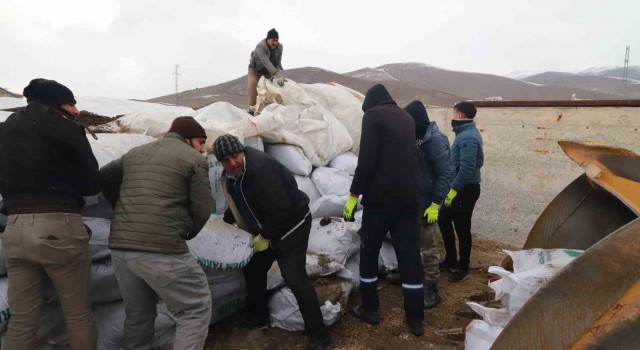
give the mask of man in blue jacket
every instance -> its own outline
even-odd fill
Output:
[[[425,107],[420,101],[414,100],[403,109],[414,118],[416,133],[415,133],[420,159],[421,175],[419,185],[419,198],[418,221],[420,229],[420,247],[425,274],[425,280],[427,287],[424,298],[424,307],[428,309],[433,307],[441,301],[437,285],[440,274],[438,265],[439,259],[436,241],[437,227],[436,223],[438,219],[439,211],[450,187],[453,176],[453,172],[450,166],[449,149],[449,139],[440,131],[435,121],[430,121]],[[392,283],[399,281],[399,274],[389,274],[386,279]]]
[[[461,102],[454,105],[453,118],[451,123],[456,135],[450,151],[450,158],[451,166],[454,172],[454,178],[450,189],[444,202],[444,207],[440,213],[439,224],[446,252],[446,257],[439,267],[450,269],[451,273],[449,279],[453,282],[459,282],[469,277],[469,263],[472,244],[471,229],[471,223],[473,211],[480,194],[480,184],[481,178],[480,169],[484,163],[483,142],[482,138],[474,120],[477,111],[475,106],[468,102]],[[460,257],[458,262],[455,241],[454,226],[459,242]]]

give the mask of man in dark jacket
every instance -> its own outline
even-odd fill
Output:
[[[254,148],[243,146],[237,137],[228,134],[220,137],[214,142],[213,149],[216,158],[222,163],[224,170],[221,176],[222,186],[229,208],[225,214],[225,222],[230,223],[237,223],[240,228],[254,235],[252,242],[254,254],[249,263],[244,269],[245,279],[248,293],[247,304],[248,315],[243,326],[250,328],[269,325],[269,314],[267,296],[267,273],[273,262],[277,260],[284,280],[295,296],[305,323],[308,339],[308,348],[314,350],[324,350],[330,346],[331,341],[323,320],[315,290],[306,273],[306,254],[311,226],[311,217],[309,207],[309,199],[305,193],[299,190],[293,175],[279,162],[267,154]]]
[[[449,163],[449,142],[447,137],[440,132],[436,122],[430,121],[425,107],[420,101],[414,100],[403,109],[413,117],[416,129],[416,141],[420,155],[421,171],[419,194],[420,198],[418,214],[418,219],[420,230],[420,242],[421,252],[427,286],[424,301],[424,307],[428,309],[433,307],[441,301],[437,286],[437,282],[440,275],[439,268],[439,259],[436,241],[436,236],[438,229],[437,221],[440,208],[451,185],[453,173]],[[389,274],[386,279],[393,283],[400,280],[399,274]]]
[[[98,164],[92,152],[83,127],[75,123],[78,112],[73,94],[67,87],[52,80],[33,79],[22,94],[27,98],[28,106],[12,115],[0,127],[0,193],[9,216],[2,243],[9,279],[8,299],[11,315],[3,349],[34,349],[43,298],[43,281],[47,276],[52,280],[63,308],[68,337],[72,349],[96,349],[96,328],[90,302],[91,262],[88,244],[89,235],[83,224],[80,213],[84,203],[83,197],[97,194],[101,190]]]
[[[480,170],[484,162],[483,143],[482,138],[474,120],[477,111],[475,106],[468,102],[460,102],[454,106],[452,124],[456,136],[450,151],[451,166],[454,171],[454,178],[444,203],[445,206],[442,211],[438,223],[441,231],[446,253],[444,261],[440,264],[441,268],[451,268],[450,281],[457,282],[466,279],[469,275],[469,264],[472,245],[471,228],[471,223],[473,211],[480,194],[480,183],[481,179]],[[454,223],[459,242],[460,259],[458,262],[455,242]]]
[[[168,133],[160,140],[134,148],[120,158],[105,165],[100,171],[104,180],[104,196],[115,207],[109,239],[109,244],[125,306],[124,345],[126,349],[153,349],[154,327],[158,298],[162,299],[171,313],[177,320],[173,349],[203,349],[207,337],[212,305],[210,290],[205,274],[189,251],[185,241],[194,238],[204,226],[210,215],[213,205],[205,153],[206,132],[192,117],[178,117],[173,122]]]
[[[379,302],[376,288],[378,271],[378,255],[384,238],[389,231],[397,254],[402,281],[406,320],[412,333],[417,336],[423,335],[423,274],[418,241],[418,224],[415,219],[418,208],[418,191],[420,172],[420,165],[417,148],[415,144],[415,126],[411,116],[398,107],[383,85],[374,85],[367,93],[362,108],[365,113],[362,122],[362,133],[358,163],[350,190],[350,197],[345,205],[344,216],[346,220],[352,221],[358,197],[363,196],[362,203],[364,210],[362,226],[359,232],[362,240],[360,255],[360,264],[362,305],[353,308],[354,316],[369,323],[376,325],[381,321],[378,312]]]
[[[248,112],[253,115],[255,111],[255,107],[257,99],[257,85],[260,78],[264,76],[273,80],[280,86],[283,86],[286,80],[280,73],[283,70],[281,62],[282,62],[283,46],[279,41],[279,33],[274,29],[269,30],[266,38],[260,41],[252,52],[250,57],[250,61],[248,69],[248,78],[247,91],[249,107]]]

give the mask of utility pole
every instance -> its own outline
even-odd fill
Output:
[[[627,93],[628,87],[627,89],[628,79],[628,70],[629,62],[630,50],[630,46],[626,46],[625,58],[624,62],[622,87],[623,91],[623,94],[626,99],[627,95]]]
[[[179,68],[180,66],[176,64],[175,67],[175,72],[171,74],[174,75],[175,75],[175,93],[176,105],[180,104],[179,103],[178,96],[178,78],[180,74],[179,72]]]

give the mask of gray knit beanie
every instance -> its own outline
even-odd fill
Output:
[[[214,142],[213,147],[213,152],[216,157],[218,161],[222,161],[227,156],[242,152],[245,150],[245,147],[236,136],[230,134],[226,134],[217,138]]]

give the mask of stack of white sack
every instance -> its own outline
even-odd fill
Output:
[[[555,276],[562,269],[584,252],[580,250],[562,249],[531,249],[519,251],[510,251],[504,250],[513,260],[514,272],[508,271],[501,267],[491,266],[488,271],[503,278],[489,283],[489,287],[495,291],[495,300],[499,300],[504,308],[492,308],[471,302],[467,303],[475,312],[482,316],[483,320],[474,320],[466,327],[465,350],[488,350],[511,319],[536,291]]]

